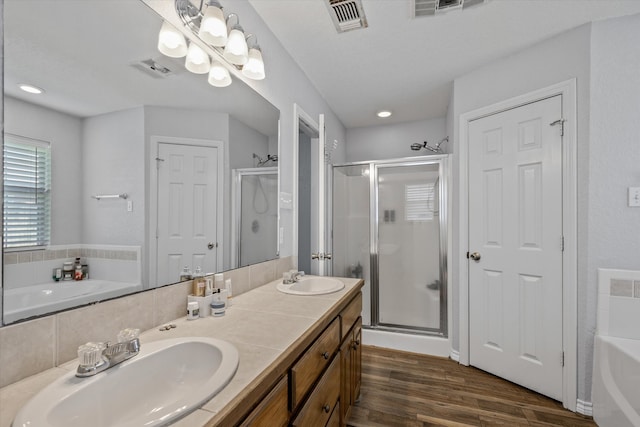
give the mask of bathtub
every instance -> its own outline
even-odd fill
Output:
[[[593,407],[593,416],[598,425],[602,427],[640,427],[640,340],[617,338],[608,336],[596,335],[595,340],[594,366],[592,395]]]
[[[5,324],[35,316],[62,310],[76,306],[111,298],[143,289],[140,284],[90,279],[81,281],[64,281],[33,285],[4,290],[4,315],[3,319]]]

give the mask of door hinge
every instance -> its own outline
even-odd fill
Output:
[[[470,253],[468,250],[466,253],[466,258],[469,259],[470,257]]]
[[[565,365],[565,354],[566,353],[562,352],[561,357],[561,364],[563,368]]]
[[[564,119],[560,119],[550,123],[550,126],[560,125],[560,135],[563,136],[564,136],[564,124],[566,120]]]
[[[565,248],[565,241],[564,236],[561,236],[561,252],[564,252]]]
[[[158,170],[160,166],[160,162],[164,162],[166,160],[158,157],[155,158],[156,162],[156,166]]]

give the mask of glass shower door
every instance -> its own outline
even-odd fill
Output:
[[[446,310],[443,306],[445,288],[443,284],[443,232],[441,210],[442,200],[441,162],[418,164],[380,164],[375,166],[376,204],[375,210],[377,229],[375,247],[377,259],[374,269],[378,273],[375,281],[377,313],[374,323],[384,327],[433,331],[446,331]]]

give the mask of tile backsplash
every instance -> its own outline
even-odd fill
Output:
[[[599,284],[597,322],[597,334],[640,340],[640,328],[636,325],[640,325],[640,271],[604,269],[598,269]]]
[[[0,388],[24,378],[65,363],[76,358],[76,351],[78,346],[88,341],[101,341],[114,340],[119,330],[128,327],[132,327],[147,330],[185,315],[187,295],[191,292],[191,281],[154,289],[144,292],[90,305],[27,321],[10,325],[0,328]],[[225,279],[232,278],[234,295],[238,295],[269,282],[280,276],[282,272],[294,267],[294,257],[287,257],[229,271],[224,273]]]

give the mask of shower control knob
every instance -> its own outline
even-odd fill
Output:
[[[481,259],[481,254],[478,252],[474,252],[470,254],[470,258],[473,260],[477,262],[478,261]]]

